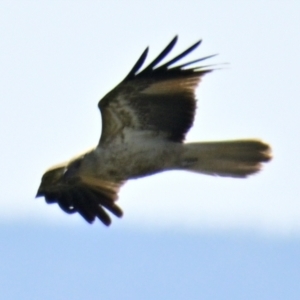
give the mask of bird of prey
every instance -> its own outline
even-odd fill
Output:
[[[37,197],[43,196],[47,203],[57,203],[63,211],[69,214],[78,212],[87,222],[91,223],[97,218],[106,225],[110,225],[111,221],[108,211],[118,217],[122,216],[123,212],[116,204],[120,187],[128,180],[142,177],[169,170],[185,170],[203,174],[242,178],[257,172],[261,169],[261,165],[271,159],[269,145],[259,140],[249,139],[228,141],[184,143],[185,136],[193,124],[196,107],[195,89],[204,75],[213,71],[211,66],[194,66],[198,63],[214,56],[212,55],[185,63],[180,63],[181,59],[185,57],[200,45],[201,40],[165,63],[160,63],[168,55],[178,40],[176,36],[151,63],[143,69],[142,66],[147,56],[148,48],[146,48],[124,80],[106,95],[98,104],[102,119],[102,132],[100,140],[96,148],[68,162],[49,169],[43,176],[37,193]]]

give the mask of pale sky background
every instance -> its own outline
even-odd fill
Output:
[[[1,162],[0,236],[1,240],[0,277],[0,294],[6,299],[298,299],[300,295],[300,196],[299,174],[300,170],[299,100],[300,38],[300,1],[155,1],[0,1],[0,136],[2,143]],[[55,206],[47,205],[42,198],[34,199],[43,172],[53,165],[66,160],[96,145],[101,133],[99,112],[97,108],[97,101],[124,78],[146,46],[150,46],[149,60],[158,54],[177,33],[180,38],[171,57],[202,38],[204,43],[190,55],[189,60],[212,54],[220,54],[206,63],[225,63],[224,68],[206,76],[197,91],[198,109],[194,125],[186,141],[234,139],[256,137],[272,144],[274,158],[259,174],[245,180],[219,178],[181,172],[166,173],[130,182],[121,189],[119,203],[125,214],[121,220],[114,218],[111,228],[105,228],[98,222],[91,226],[84,223],[80,216],[69,216]]]

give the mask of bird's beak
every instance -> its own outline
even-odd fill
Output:
[[[44,196],[44,192],[41,186],[40,184],[40,186],[35,197],[36,198]]]

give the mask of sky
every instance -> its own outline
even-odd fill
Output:
[[[5,1],[0,2],[0,136],[2,143],[1,158],[0,241],[0,293],[7,299],[119,299],[299,299],[300,211],[298,175],[300,171],[299,146],[299,95],[300,5],[298,1],[216,1],[39,1]],[[101,131],[101,118],[96,103],[111,89],[123,79],[146,47],[150,46],[149,61],[178,33],[179,41],[170,56],[175,55],[202,38],[202,45],[187,58],[191,60],[212,54],[219,54],[208,63],[220,65],[221,69],[205,76],[197,90],[198,108],[194,125],[187,137],[187,141],[205,141],[247,138],[259,138],[273,146],[273,160],[258,174],[247,179],[219,178],[184,172],[168,172],[129,182],[121,189],[118,203],[124,211],[123,219],[114,219],[109,229],[98,222],[90,226],[78,216],[65,214],[56,205],[47,205],[42,198],[34,199],[43,171],[97,145]]]

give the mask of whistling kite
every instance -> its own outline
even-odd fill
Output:
[[[92,223],[97,216],[106,226],[112,223],[106,209],[118,217],[122,216],[122,211],[115,203],[118,197],[119,188],[129,179],[133,179],[169,170],[183,170],[206,174],[233,177],[245,177],[260,170],[262,162],[270,161],[270,146],[258,140],[243,140],[210,142],[184,143],[185,136],[193,124],[196,107],[195,90],[202,77],[213,70],[206,66],[189,67],[194,64],[212,57],[212,55],[175,66],[174,65],[200,45],[201,41],[194,44],[182,53],[165,63],[158,65],[169,53],[177,42],[176,36],[167,46],[148,66],[141,70],[148,52],[148,48],[144,51],[125,79],[104,97],[98,104],[102,119],[102,134],[99,143],[96,148],[64,164],[52,168],[43,175],[41,184],[36,196],[44,196],[47,203],[57,203],[66,213],[73,213],[78,212],[87,222]]]

